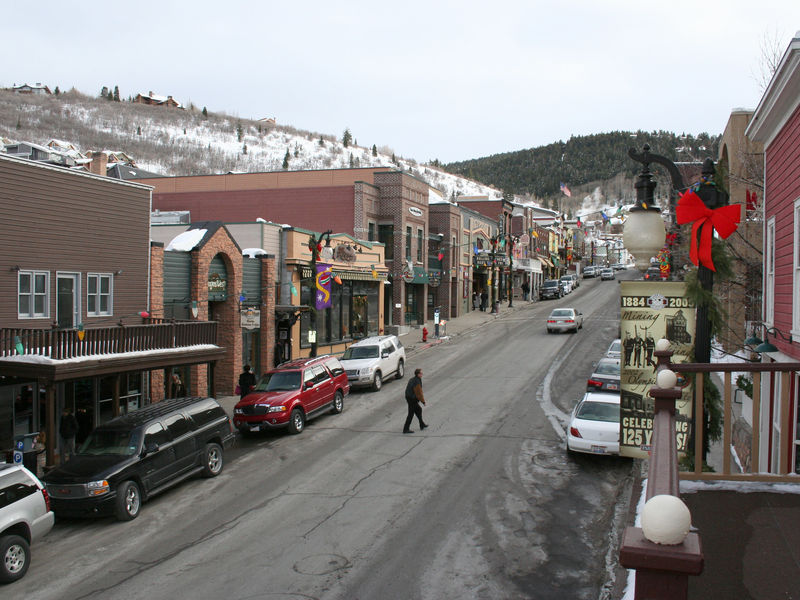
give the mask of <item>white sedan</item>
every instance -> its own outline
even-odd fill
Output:
[[[547,320],[546,326],[548,333],[567,331],[577,332],[583,325],[583,318],[582,313],[573,308],[557,308],[552,311]]]
[[[616,394],[596,392],[587,392],[573,410],[567,430],[567,451],[595,454],[619,454],[620,404],[620,394]]]

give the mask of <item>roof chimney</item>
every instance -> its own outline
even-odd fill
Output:
[[[106,153],[101,151],[96,152],[92,152],[91,157],[92,159],[89,165],[89,171],[94,174],[105,176],[107,175],[107,171],[108,157]]]

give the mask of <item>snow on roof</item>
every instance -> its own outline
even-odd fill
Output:
[[[250,258],[254,258],[258,256],[266,255],[267,253],[266,251],[260,248],[246,248],[242,250],[243,256]]]
[[[56,360],[44,355],[34,354],[30,354],[3,356],[2,361],[31,364],[54,365],[72,364],[92,361],[95,362],[99,359],[130,358],[163,354],[170,354],[178,351],[193,351],[215,349],[219,347],[210,343],[176,348],[169,348],[140,351],[136,351],[121,353],[101,353],[65,359]]]
[[[207,229],[191,229],[180,234],[173,239],[165,249],[165,251],[191,251],[201,241],[207,232]]]

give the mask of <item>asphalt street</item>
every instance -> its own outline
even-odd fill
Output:
[[[615,567],[617,537],[627,513],[633,464],[623,458],[590,456],[567,459],[564,448],[564,427],[570,410],[583,393],[592,362],[600,357],[618,330],[618,285],[591,279],[562,300],[526,304],[439,344],[410,349],[407,372],[423,366],[428,429],[408,436],[401,433],[406,410],[403,381],[388,381],[380,392],[353,392],[346,398],[344,413],[313,419],[299,437],[280,432],[246,436],[226,455],[226,468],[218,478],[190,480],[145,504],[136,521],[59,521],[51,534],[33,549],[33,565],[24,580],[3,589],[4,597],[32,599],[125,598],[339,598],[343,599],[442,598],[612,598],[622,582]],[[577,334],[546,335],[543,320],[555,306],[573,306],[584,312],[585,328]]]

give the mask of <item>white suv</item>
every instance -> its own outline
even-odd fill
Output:
[[[42,537],[52,529],[54,522],[54,514],[50,509],[49,496],[40,481],[22,465],[0,463],[0,583],[9,583],[17,580],[24,576],[30,564],[30,544]]]
[[[405,357],[405,349],[396,335],[385,335],[365,338],[349,346],[340,359],[346,371],[351,387],[362,386],[371,386],[373,390],[377,391],[381,389],[383,380],[393,373],[398,380],[404,376]]]

